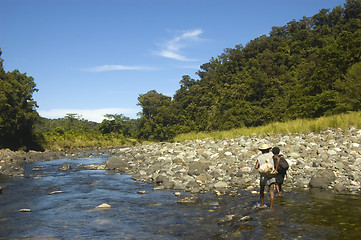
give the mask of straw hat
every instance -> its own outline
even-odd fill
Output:
[[[259,146],[259,150],[265,150],[272,149],[270,148],[272,147],[267,144],[263,144],[263,146],[262,144],[260,148]]]

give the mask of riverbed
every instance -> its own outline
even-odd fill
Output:
[[[175,190],[154,190],[154,184],[135,181],[130,176],[124,173],[102,170],[91,170],[86,165],[99,164],[107,160],[106,155],[97,158],[65,159],[27,163],[24,168],[25,172],[23,177],[1,177],[0,183],[3,188],[0,198],[0,239],[198,239],[340,239],[361,239],[361,198],[359,194],[341,194],[315,189],[296,189],[286,191],[282,197],[276,197],[274,210],[259,207],[259,195],[243,189],[219,196],[213,193],[195,194],[181,192],[179,197]],[[180,203],[179,199],[192,196],[198,200],[191,203]],[[60,166],[67,163],[72,166],[68,171],[59,170]],[[96,208],[103,203],[108,204],[108,208]],[[266,203],[270,200],[266,196]]]

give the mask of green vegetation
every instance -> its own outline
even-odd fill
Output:
[[[179,142],[187,140],[204,139],[208,138],[215,139],[236,138],[240,136],[261,136],[281,134],[290,134],[301,133],[314,132],[318,133],[326,130],[331,128],[335,129],[337,128],[346,129],[352,126],[357,127],[361,127],[361,112],[349,112],[351,113],[339,114],[331,116],[322,117],[315,119],[301,119],[293,120],[286,122],[276,122],[268,124],[264,126],[254,127],[247,128],[247,127],[236,129],[220,131],[210,132],[194,132],[177,135],[174,140]]]
[[[2,66],[2,59],[0,59],[0,148],[23,149],[38,149],[42,147],[38,144],[41,140],[41,135],[34,134],[34,125],[39,120],[39,116],[35,109],[37,106],[35,101],[33,100],[32,95],[37,90],[33,78],[25,75],[27,74],[22,74],[17,70],[5,73]],[[2,52],[0,51],[0,57]]]
[[[58,119],[47,119],[43,118],[42,121],[37,124],[36,131],[43,134],[44,138],[42,146],[46,149],[51,150],[87,149],[119,147],[136,144],[138,141],[131,138],[130,132],[132,131],[131,120],[121,115],[106,115],[107,118],[100,124],[83,119],[77,114],[68,113],[64,118]]]
[[[141,140],[160,141],[209,137],[215,138],[256,134],[273,134],[277,132],[291,133],[306,131],[319,131],[332,127],[339,127],[360,123],[351,119],[355,116],[360,116],[361,104],[361,0],[346,0],[344,7],[339,6],[331,10],[323,9],[317,14],[311,17],[304,17],[298,21],[294,20],[282,27],[273,27],[268,36],[261,36],[251,41],[245,46],[240,45],[227,49],[219,56],[200,66],[199,79],[192,79],[188,76],[183,76],[180,82],[180,87],[172,98],[152,90],[139,96],[138,105],[142,107],[139,119],[130,119],[120,114],[106,115],[107,119],[100,124],[89,122],[74,114],[69,114],[62,119],[52,120],[40,118],[35,110],[37,104],[32,98],[33,91],[37,91],[33,78],[16,71],[5,73],[2,67],[2,59],[0,66],[0,148],[23,149],[56,149],[79,148],[108,147],[131,144]],[[346,124],[344,118],[350,118]]]

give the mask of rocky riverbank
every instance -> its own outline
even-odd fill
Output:
[[[285,189],[314,187],[324,189],[329,189],[340,192],[360,193],[361,187],[361,151],[360,147],[361,139],[361,129],[351,128],[345,131],[340,129],[331,129],[318,134],[314,133],[270,136],[265,138],[253,137],[241,137],[234,139],[212,140],[211,139],[190,141],[179,143],[158,143],[111,151],[115,156],[109,158],[106,163],[106,169],[122,171],[132,175],[135,180],[156,183],[156,189],[171,189],[179,191],[188,191],[194,193],[212,191],[218,194],[223,194],[240,188],[255,191],[259,189],[259,176],[258,171],[254,169],[256,158],[259,153],[258,147],[264,143],[274,146],[278,146],[286,157],[290,167],[284,185]]]
[[[339,192],[361,193],[361,151],[360,147],[361,139],[361,130],[357,128],[350,128],[347,130],[331,129],[318,134],[314,133],[270,136],[262,138],[256,137],[241,137],[233,139],[214,140],[210,139],[189,141],[178,143],[156,143],[120,149],[98,150],[97,154],[111,155],[103,166],[93,166],[93,169],[103,169],[120,171],[130,174],[135,180],[155,183],[155,189],[168,189],[198,193],[211,191],[220,194],[231,192],[237,189],[245,189],[256,192],[259,188],[259,176],[258,171],[254,169],[256,158],[259,153],[258,147],[264,143],[274,146],[278,146],[290,165],[284,186],[285,189],[314,187],[324,189],[329,189]],[[0,173],[8,175],[23,175],[22,165],[27,162],[34,161],[42,161],[63,158],[93,157],[95,151],[67,152],[47,152],[43,153],[35,152],[12,152],[8,150],[0,150]]]

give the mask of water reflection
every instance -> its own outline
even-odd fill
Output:
[[[0,178],[1,184],[6,187],[0,197],[0,239],[43,237],[62,239],[227,239],[361,239],[360,222],[361,211],[360,196],[348,195],[338,195],[325,191],[298,191],[286,192],[282,198],[276,198],[274,210],[256,208],[260,196],[241,190],[229,196],[217,196],[213,194],[202,194],[198,196],[200,200],[195,204],[179,204],[173,191],[153,191],[153,185],[134,181],[128,175],[100,170],[88,170],[78,164],[94,164],[102,162],[106,158],[72,160],[65,159],[47,162],[30,163],[26,168],[25,178]],[[59,165],[70,162],[72,168],[68,171],[59,171]],[[96,209],[102,202],[111,205],[111,209]],[[19,212],[19,209],[31,209],[31,212]]]

